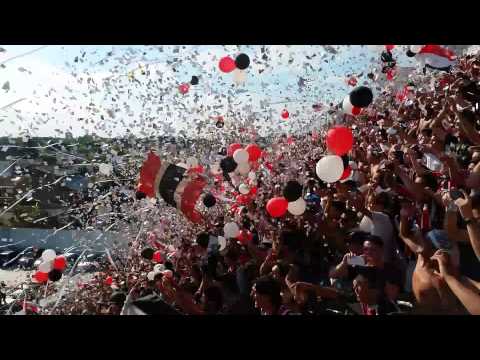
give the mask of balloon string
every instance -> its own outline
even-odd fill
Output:
[[[53,182],[48,184],[42,185],[34,189],[30,190],[22,197],[6,209],[2,212],[0,213],[0,217],[2,216],[17,205],[18,204],[24,199],[29,196],[33,194],[33,192],[42,188],[45,187],[49,186],[54,185],[67,176],[62,176]]]
[[[5,169],[0,173],[0,176],[4,174],[7,171],[18,162],[18,161],[23,159],[24,158],[19,158],[17,159]]]
[[[29,55],[36,52],[41,50],[49,46],[50,45],[46,45],[41,47],[40,47],[25,53],[17,55],[8,59],[7,59],[0,63],[0,65],[2,65],[12,60]]]
[[[48,279],[47,282],[45,285],[44,298],[46,298],[47,294],[48,287],[49,281]]]
[[[18,103],[27,99],[28,98],[22,98],[20,99],[15,101],[4,106],[0,108],[0,110],[5,110],[10,107]]]
[[[52,314],[62,299],[64,290],[70,279],[78,264],[86,252],[89,248],[87,247],[80,255],[72,267],[71,271],[69,273],[63,282],[62,286],[60,290],[56,295],[57,296],[57,300],[52,309],[50,313]]]

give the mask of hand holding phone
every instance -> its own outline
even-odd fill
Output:
[[[463,194],[460,190],[456,189],[451,189],[450,192],[450,198],[454,201],[455,201],[460,198],[464,198]]]
[[[349,257],[347,260],[348,265],[355,266],[365,266],[365,261],[363,257],[361,256],[351,256],[353,257]]]

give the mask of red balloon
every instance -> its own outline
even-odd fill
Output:
[[[251,198],[247,195],[249,194],[241,194],[236,197],[236,203],[239,205],[245,205],[249,203],[250,199]]]
[[[251,232],[247,230],[241,230],[239,235],[237,236],[237,240],[239,240],[242,245],[245,245],[252,240],[253,240],[253,236]]]
[[[256,161],[261,157],[262,153],[262,151],[260,147],[255,144],[248,144],[245,149],[249,154],[249,161]]]
[[[250,188],[250,190],[249,195],[251,196],[255,196],[257,193],[257,187],[254,186]]]
[[[395,47],[395,45],[385,45],[387,51],[390,51],[394,49]]]
[[[393,69],[389,69],[391,70],[388,70],[386,74],[387,80],[392,80],[394,79],[395,71]]]
[[[359,115],[361,113],[362,109],[358,107],[353,106],[352,110],[352,114],[355,115]]]
[[[58,256],[54,259],[53,268],[57,270],[62,271],[66,268],[67,264],[66,258],[63,256]]]
[[[162,258],[161,253],[160,251],[155,251],[153,255],[152,260],[157,263],[161,263],[162,262]]]
[[[351,174],[352,169],[351,168],[350,166],[347,166],[344,170],[340,179],[340,180],[344,180],[348,178]]]
[[[221,58],[219,63],[219,67],[222,72],[227,73],[231,72],[236,69],[236,65],[234,60],[231,57],[227,56],[222,58]]]
[[[179,90],[181,94],[185,94],[188,93],[190,87],[189,84],[184,83],[184,84],[179,85]]]
[[[48,273],[44,273],[44,272],[37,271],[33,276],[36,281],[40,283],[44,283],[48,281]]]
[[[353,77],[349,78],[348,83],[348,85],[352,86],[356,86],[357,82],[357,79],[356,78],[352,76]]]
[[[242,147],[242,145],[238,143],[234,143],[230,145],[229,146],[227,150],[227,156],[233,156],[233,154],[237,149],[241,149]]]
[[[105,284],[109,286],[112,285],[113,281],[113,278],[110,276],[108,276],[105,280]]]
[[[273,217],[282,217],[287,211],[288,206],[288,202],[285,198],[281,197],[277,197],[269,200],[266,207],[268,213]]]
[[[353,135],[350,129],[343,126],[338,126],[340,127],[335,127],[330,129],[327,134],[326,138],[326,142],[328,149],[336,155],[341,156],[347,153],[352,149],[354,140]]]
[[[281,114],[282,118],[287,119],[289,116],[289,112],[285,109],[284,109]]]

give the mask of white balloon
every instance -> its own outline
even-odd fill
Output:
[[[287,210],[293,215],[297,215],[295,216],[301,215],[305,212],[306,208],[306,204],[305,200],[301,197],[295,201],[291,202],[289,202]]]
[[[186,161],[186,166],[187,164],[188,168],[193,168],[198,166],[198,160],[194,157],[189,157]]]
[[[251,171],[248,173],[248,178],[251,180],[256,180],[256,176],[255,172]]]
[[[226,238],[236,238],[239,234],[239,228],[237,224],[233,222],[229,222],[231,223],[226,223],[224,226],[224,234]]]
[[[420,52],[421,48],[422,50],[423,45],[410,45],[410,51],[411,51],[416,54],[416,53]]]
[[[318,177],[323,181],[327,183],[332,183],[338,181],[341,177],[344,170],[343,161],[341,157],[336,155],[328,155],[319,160],[316,166],[316,172]]]
[[[113,169],[113,166],[110,164],[100,164],[99,167],[99,172],[104,175],[109,176],[111,173]]]
[[[213,175],[217,175],[222,174],[222,169],[221,169],[219,164],[217,163],[215,163],[211,165],[210,169]]]
[[[154,272],[157,273],[163,272],[165,269],[165,268],[164,264],[156,264],[153,269]]]
[[[239,185],[239,192],[242,194],[248,194],[250,191],[249,187],[245,184],[243,184],[243,183]]]
[[[248,152],[244,149],[237,149],[233,154],[233,158],[237,164],[241,164],[248,163],[249,157],[249,156]]]
[[[177,166],[187,169],[189,168],[187,164],[183,163],[178,163]]]
[[[234,83],[237,85],[242,85],[246,80],[246,72],[242,70],[236,69],[234,72],[233,77]]]
[[[342,105],[344,113],[351,115],[352,114],[353,106],[350,101],[349,96],[348,94],[344,99]]]
[[[43,250],[42,256],[42,260],[46,261],[50,261],[54,260],[56,256],[56,252],[52,249],[48,249],[44,251]]]
[[[229,175],[231,179],[232,183],[235,187],[239,185],[240,183],[240,179],[238,175],[234,172],[230,173],[229,174]],[[237,169],[238,171],[238,166]]]
[[[53,261],[49,260],[51,261],[45,261],[43,262],[39,265],[38,269],[40,272],[49,273],[53,268]]]
[[[238,171],[240,175],[247,175],[251,169],[249,163],[247,162],[248,163],[243,163],[238,165],[237,170]]]
[[[147,278],[149,281],[153,281],[156,274],[155,271],[152,271],[147,274]]]
[[[227,242],[226,244],[226,239],[222,236],[218,236],[218,242],[220,246],[219,251],[221,251],[225,249]]]

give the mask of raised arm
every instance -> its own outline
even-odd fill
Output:
[[[465,199],[460,198],[455,201],[455,204],[458,206],[460,213],[467,224],[467,230],[469,237],[470,242],[477,258],[480,262],[480,229],[477,221],[473,219],[472,203],[471,199],[462,189]]]
[[[423,189],[420,185],[413,182],[405,172],[405,171],[400,168],[399,166],[395,166],[394,168],[395,170],[395,174],[400,178],[407,189],[415,198],[416,201],[422,201],[423,199]]]
[[[470,314],[475,315],[480,315],[480,294],[469,286],[464,285],[457,276],[454,275],[449,262],[449,256],[445,251],[438,250],[431,259],[437,261],[439,265],[440,274],[443,278],[454,294],[460,301]]]
[[[329,277],[334,279],[338,279],[347,277],[348,275],[348,259],[352,257],[352,253],[348,253],[344,255],[344,256],[341,263],[339,264],[329,272]]]
[[[416,254],[421,254],[425,252],[425,243],[422,236],[418,233],[413,234],[409,227],[409,217],[412,213],[412,207],[404,203],[400,212],[400,220],[399,233],[400,237],[404,242],[410,250]]]

